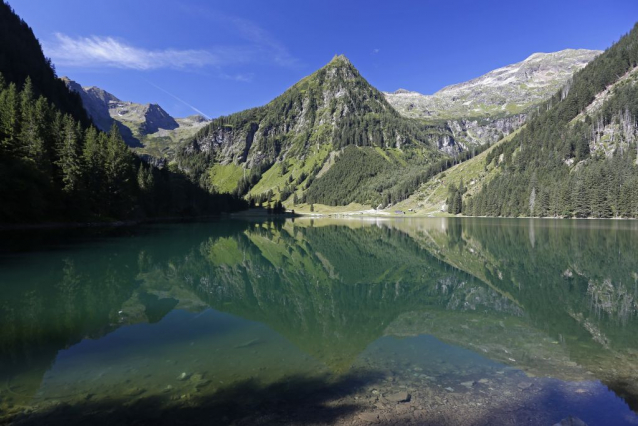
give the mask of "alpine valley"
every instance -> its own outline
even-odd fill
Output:
[[[350,209],[387,208],[405,199],[434,174],[458,162],[472,157],[519,128],[541,103],[546,101],[601,51],[568,49],[560,52],[534,54],[522,62],[501,68],[470,81],[445,88],[430,96],[400,89],[393,93],[381,93],[369,84],[344,55],[336,56],[324,67],[296,84],[269,104],[208,122],[199,115],[176,120],[156,104],[143,105],[122,101],[100,88],[85,87],[65,78],[68,87],[80,94],[88,113],[101,130],[108,130],[115,121],[126,142],[147,160],[159,164],[166,159],[173,160],[196,181],[211,191],[232,193],[260,202],[280,200],[289,208],[308,209],[310,205],[341,206],[351,204]]]
[[[638,24],[604,51],[597,50],[632,25],[631,0],[551,3],[551,14],[537,4],[482,2],[462,7],[450,1],[368,5],[361,2],[161,2],[101,1],[60,2],[0,0],[0,425],[109,425],[524,426],[638,426]],[[36,33],[12,7],[34,24]]]
[[[2,178],[0,218],[6,222],[40,222],[49,215],[58,220],[113,220],[226,211],[260,205],[304,213],[411,214],[416,215],[455,214],[497,216],[590,217],[638,217],[637,121],[638,31],[636,27],[606,51],[570,49],[552,53],[533,53],[527,59],[427,95],[401,89],[388,94],[373,88],[345,56],[337,54],[327,65],[296,83],[268,104],[210,120],[199,115],[175,119],[159,105],[123,101],[102,88],[84,86],[68,78],[58,78],[30,28],[3,2],[0,9],[3,26],[3,55],[0,59],[0,127]]]
[[[345,210],[388,209],[406,199],[436,174],[455,164],[468,160],[519,128],[533,112],[601,52],[585,50],[567,50],[551,54],[534,54],[523,62],[493,71],[472,81],[443,89],[432,97],[399,90],[393,94],[381,93],[371,86],[344,56],[335,56],[326,66],[302,80],[267,105],[213,120],[180,148],[176,157],[179,166],[202,185],[214,191],[235,193],[258,202],[281,200],[288,208],[329,212],[328,206],[348,206]]]

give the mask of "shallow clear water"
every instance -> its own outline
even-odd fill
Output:
[[[638,424],[638,222],[623,221],[494,220],[490,219],[298,219],[276,222],[232,220],[105,230],[16,232],[0,234],[0,421],[18,424],[311,424],[553,424],[572,415],[590,424]]]

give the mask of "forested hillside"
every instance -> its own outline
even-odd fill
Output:
[[[574,76],[573,80],[551,98],[522,131],[509,141],[496,147],[488,156],[487,164],[496,164],[500,173],[477,194],[464,199],[462,210],[465,215],[510,216],[592,217],[601,218],[638,216],[638,169],[636,162],[638,151],[637,120],[638,116],[638,24],[634,29]]]
[[[46,60],[30,28],[16,16],[8,5],[2,1],[0,5],[0,39],[4,45],[0,48],[0,201],[0,222],[76,221],[125,219],[158,216],[213,213],[238,207],[244,204],[227,195],[210,195],[174,169],[158,169],[144,164],[129,151],[115,127],[108,134],[96,130],[87,117],[78,95],[69,91],[64,83],[57,78],[50,62]]]
[[[439,150],[457,153],[451,133],[445,126],[430,126],[416,120],[403,117],[386,101],[383,95],[366,81],[344,56],[336,56],[329,64],[299,82],[267,105],[216,119],[185,144],[177,156],[178,164],[205,187],[222,192],[231,192],[257,201],[276,200],[288,201],[290,207],[298,201],[343,205],[350,200],[374,206],[405,197],[416,188],[412,183],[422,179],[423,171],[436,162],[450,157]],[[347,196],[343,196],[343,188],[349,188]]]

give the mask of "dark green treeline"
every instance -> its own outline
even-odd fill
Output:
[[[171,167],[160,169],[143,163],[131,153],[114,126],[108,134],[98,131],[92,126],[85,127],[80,120],[61,112],[40,94],[28,78],[20,89],[12,82],[7,84],[0,73],[0,218],[0,222],[34,222],[55,220],[68,221],[131,219],[160,216],[209,214],[241,207],[244,203],[226,195],[213,195],[201,189]]]

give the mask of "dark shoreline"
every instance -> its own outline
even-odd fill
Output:
[[[224,212],[216,215],[209,215],[186,217],[179,216],[120,221],[104,222],[53,222],[16,224],[0,223],[0,232],[7,231],[34,230],[78,229],[85,228],[115,228],[157,223],[171,223],[194,222],[225,218],[269,218],[271,219],[300,217],[301,215],[295,213],[289,212],[282,214],[268,214],[265,209],[250,209],[241,211],[228,213]]]
[[[65,229],[88,228],[112,228],[132,226],[144,224],[161,223],[195,222],[203,220],[217,219],[229,216],[228,212],[217,215],[186,217],[168,217],[133,220],[122,221],[104,222],[50,222],[30,224],[0,224],[0,232],[4,231],[27,230],[46,230]]]

